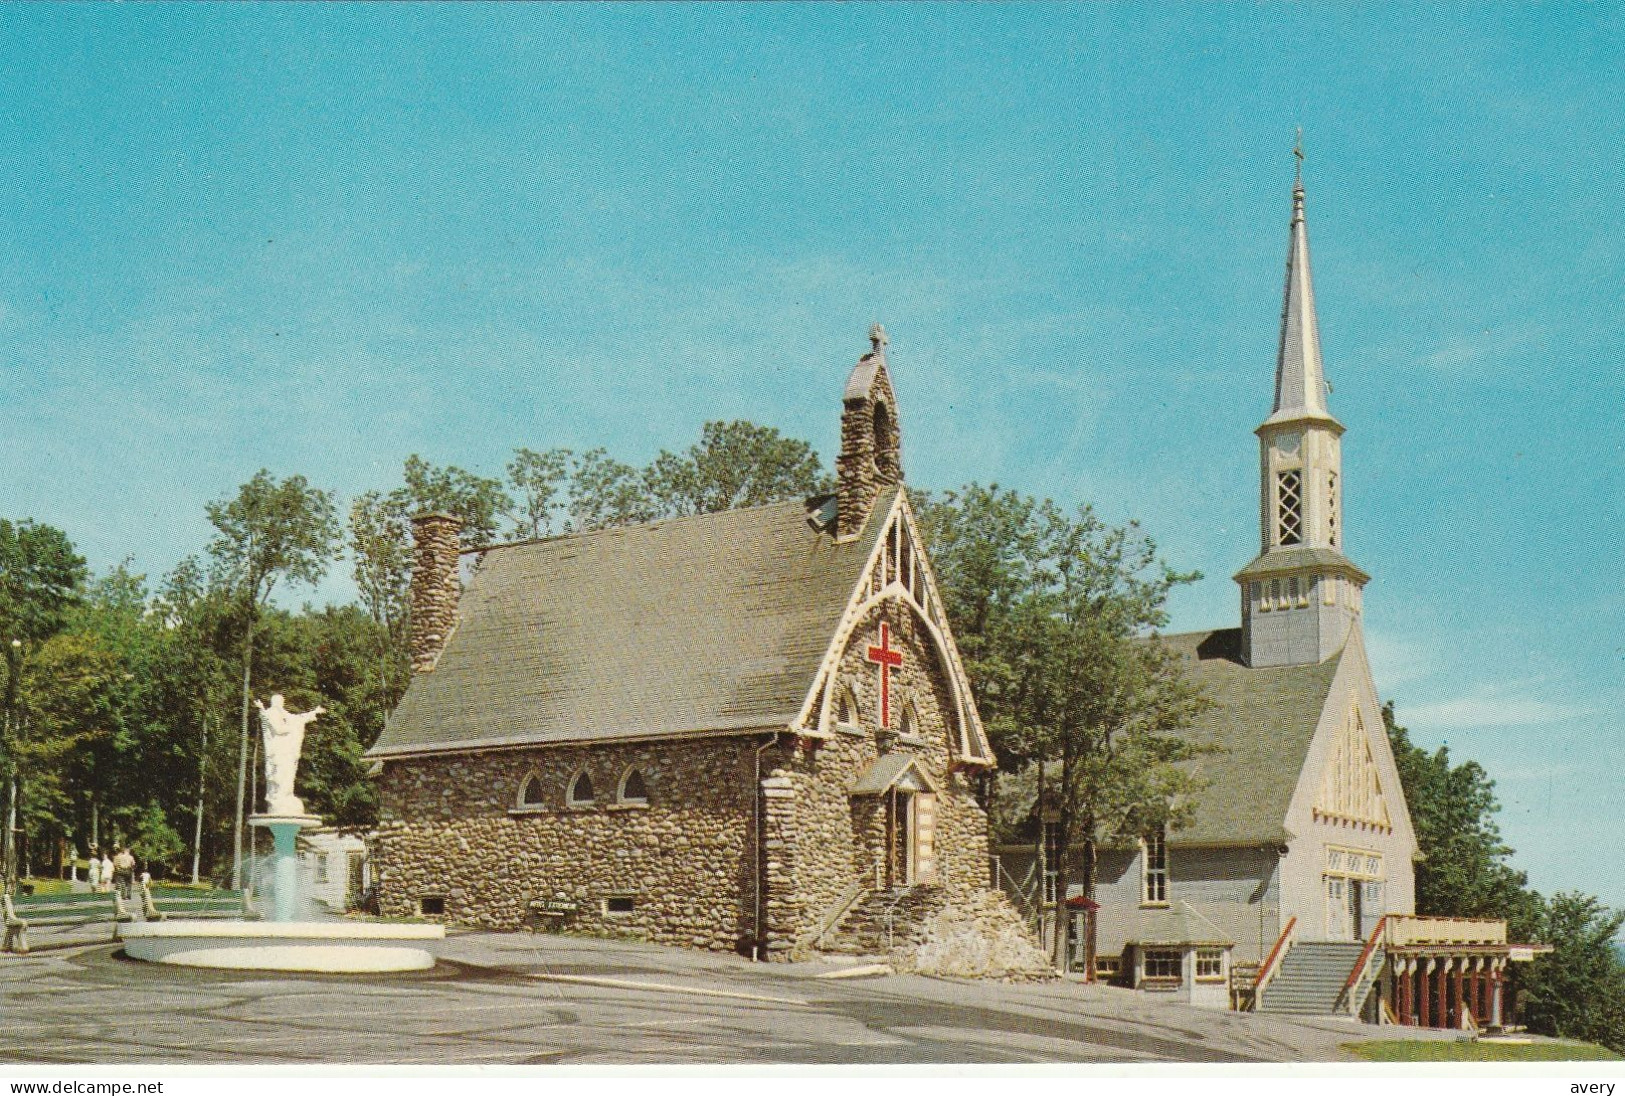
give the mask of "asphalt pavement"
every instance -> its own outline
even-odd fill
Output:
[[[1068,982],[1011,984],[899,976],[831,979],[834,964],[754,964],[742,958],[624,942],[546,935],[455,932],[438,945],[435,969],[414,974],[343,976],[226,972],[146,964],[125,959],[112,942],[39,939],[31,956],[0,955],[0,1062],[157,1064],[457,1064],[800,1063],[804,1064],[1329,1061],[1348,1057],[1339,1046],[1376,1033],[1348,1020],[1298,1021],[1193,1008],[1131,991]]]

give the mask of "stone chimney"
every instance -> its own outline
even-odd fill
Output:
[[[878,493],[901,483],[900,438],[895,401],[885,360],[886,333],[878,323],[870,331],[871,350],[861,358],[849,377],[843,396],[841,450],[837,460],[837,539],[848,539],[862,532]]]
[[[461,519],[447,512],[431,512],[413,516],[414,558],[410,591],[410,651],[414,674],[432,671],[456,623],[461,590],[459,564]]]

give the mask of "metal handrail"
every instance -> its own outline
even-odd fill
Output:
[[[1264,963],[1260,968],[1254,984],[1254,1009],[1256,1010],[1263,991],[1278,971],[1278,962],[1290,948],[1297,921],[1296,916],[1291,916]]]
[[[1365,974],[1369,962],[1385,932],[1388,919],[1386,914],[1379,918],[1357,961],[1346,980],[1337,1000],[1341,1004],[1346,998],[1351,1015],[1359,1005],[1354,999],[1354,993]]]
[[[818,928],[812,937],[811,944],[812,948],[822,948],[827,937],[867,888],[867,873],[854,878],[847,888],[821,915]]]
[[[1031,919],[1036,915],[1032,900],[1024,890],[1022,883],[1003,869],[1001,859],[996,854],[990,857],[993,867],[993,889],[1001,891],[1011,898],[1017,904],[1018,912],[1024,920]]]

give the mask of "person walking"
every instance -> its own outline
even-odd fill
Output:
[[[104,892],[112,890],[113,880],[113,862],[104,849],[100,861],[100,879],[99,890]]]
[[[135,859],[128,847],[122,847],[113,859],[114,882],[121,899],[127,900],[131,899],[134,877]]]
[[[101,861],[93,849],[88,860],[88,883],[92,892],[100,892],[101,876]]]

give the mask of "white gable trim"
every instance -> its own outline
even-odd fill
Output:
[[[1311,743],[1288,810],[1288,821],[1300,818],[1312,824],[1321,790],[1323,774],[1347,719],[1351,703],[1359,708],[1367,746],[1377,773],[1389,819],[1390,840],[1396,839],[1416,854],[1417,847],[1409,809],[1381,716],[1381,706],[1365,653],[1359,621],[1352,626]],[[1350,841],[1361,830],[1355,829],[1350,836]]]
[[[830,644],[790,730],[804,737],[824,738],[834,694],[829,687],[858,625],[876,605],[893,600],[908,609],[924,628],[947,672],[955,710],[951,716],[955,739],[950,752],[956,762],[991,768],[996,763],[976,708],[968,679],[946,626],[947,618],[927,553],[923,549],[905,492],[900,490],[882,521],[882,530],[862,570]],[[871,594],[875,567],[883,566],[887,545],[895,522],[902,522],[913,546],[912,554],[924,576],[924,591],[914,592],[895,579],[886,582],[878,593]],[[933,613],[944,622],[939,626],[933,618]]]

